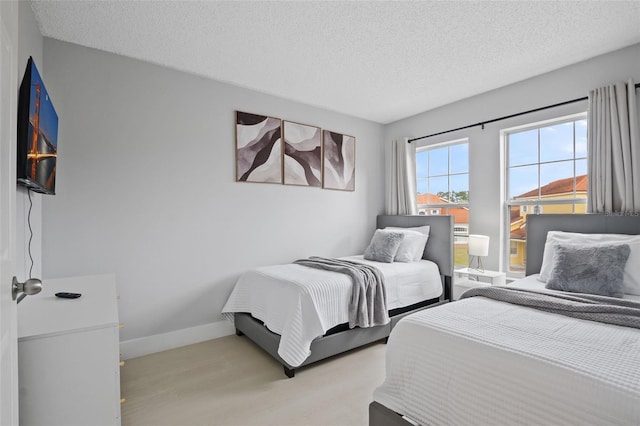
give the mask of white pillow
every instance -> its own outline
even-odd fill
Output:
[[[428,236],[430,232],[430,228],[429,224],[424,226],[412,227],[386,227],[385,229],[397,231],[397,230],[404,231],[413,231],[422,233]]]
[[[405,235],[395,256],[394,261],[407,263],[421,260],[423,255],[428,238],[430,227],[428,226],[424,226],[420,227],[409,228],[389,227],[385,228],[385,230],[391,230],[395,232],[400,232]]]
[[[554,266],[555,256],[555,246],[558,244],[576,244],[586,246],[597,246],[621,244],[628,244],[630,248],[630,253],[625,267],[623,276],[624,286],[624,293],[634,295],[640,295],[640,235],[610,234],[587,234],[558,231],[548,231],[547,238],[543,254],[543,259],[538,280],[546,283],[550,276]]]

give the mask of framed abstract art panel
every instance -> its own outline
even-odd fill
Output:
[[[236,180],[246,182],[283,183],[282,155],[282,119],[244,112],[236,111]]]
[[[322,133],[319,127],[312,126],[284,120],[283,123],[283,132],[284,150],[283,154],[284,180],[284,184],[318,187],[321,187],[322,177]]]
[[[355,191],[355,137],[339,133],[324,130],[323,143],[323,188],[350,191]]]

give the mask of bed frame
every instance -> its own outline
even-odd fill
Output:
[[[429,300],[411,306],[406,310],[394,310],[390,312],[391,320],[387,325],[365,328],[355,328],[324,335],[311,343],[311,355],[298,367],[293,367],[284,361],[277,353],[281,336],[272,332],[260,322],[247,313],[234,313],[236,333],[239,336],[245,335],[283,365],[284,371],[287,377],[292,378],[295,374],[295,369],[352,349],[387,338],[395,325],[401,318],[411,313],[448,302],[451,296],[451,280],[453,273],[453,217],[448,215],[436,216],[394,216],[382,215],[377,217],[377,228],[394,227],[413,227],[429,225],[430,231],[429,238],[423,254],[423,259],[431,260],[438,265],[442,277],[443,293],[439,298]]]
[[[577,215],[573,214],[545,214],[535,215],[531,214],[527,216],[526,276],[539,273],[541,268],[545,244],[548,231],[557,231],[587,233],[608,233],[636,235],[640,234],[640,215],[592,214]],[[415,426],[416,424],[407,420],[400,414],[375,401],[369,405],[369,426]]]

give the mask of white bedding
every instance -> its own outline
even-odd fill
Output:
[[[479,297],[473,297],[410,315],[399,322],[391,334],[387,349],[386,380],[374,393],[374,400],[422,424],[483,425],[547,424],[560,425],[640,425],[640,330],[576,319]],[[545,286],[533,276],[514,284],[526,288]]]
[[[288,264],[264,267],[250,270],[241,275],[221,313],[247,312],[264,323],[273,332],[281,335],[278,353],[291,367],[298,367],[310,354],[311,342],[333,327],[348,322],[348,309],[351,292],[351,278],[344,274],[311,268],[295,264]],[[343,259],[374,265],[384,274],[387,297],[387,305],[389,310],[417,303],[421,301],[439,297],[442,293],[442,286],[438,268],[434,262],[424,260],[410,263],[395,262],[388,264],[364,260],[361,256],[350,256]]]

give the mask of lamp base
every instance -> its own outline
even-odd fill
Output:
[[[485,271],[483,265],[481,256],[469,256],[469,263],[468,268],[471,269],[484,273]],[[476,267],[471,266],[473,265],[474,257],[476,261]]]

